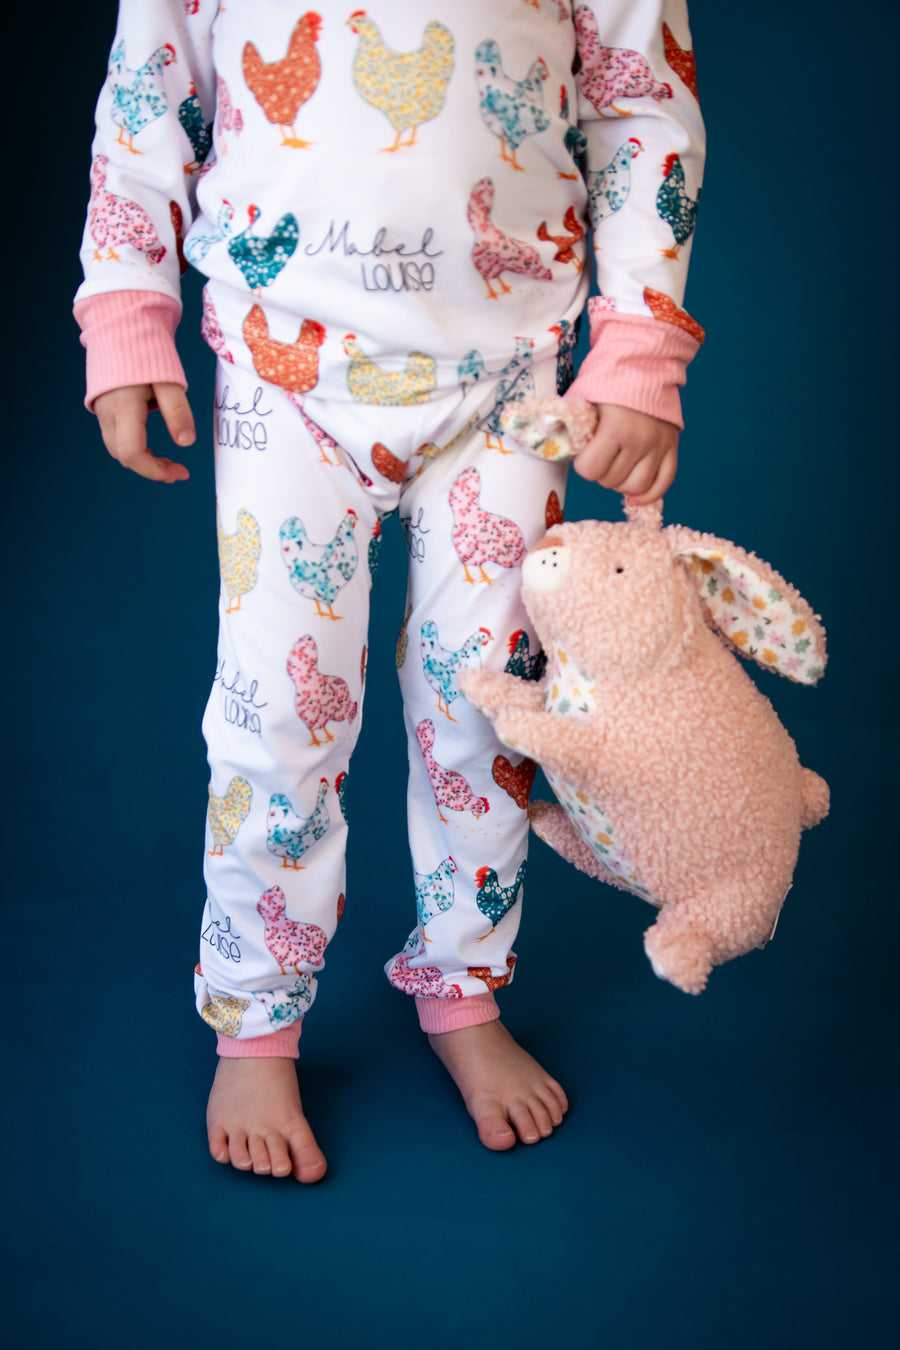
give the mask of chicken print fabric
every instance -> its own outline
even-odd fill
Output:
[[[530,765],[502,759],[491,727],[457,692],[463,664],[537,671],[541,657],[518,596],[520,560],[562,510],[565,467],[514,453],[501,418],[528,391],[549,395],[570,378],[575,327],[587,299],[591,248],[608,312],[685,326],[684,286],[701,178],[703,133],[683,0],[611,0],[572,7],[549,0],[486,9],[480,0],[434,0],[424,11],[399,0],[380,0],[369,9],[287,6],[280,0],[121,0],[92,152],[95,191],[82,245],[85,300],[125,288],[180,304],[180,253],[206,277],[202,333],[217,355],[216,483],[222,592],[219,651],[204,727],[211,763],[206,875],[209,895],[197,982],[197,1007],[227,1042],[295,1028],[310,1007],[345,897],[360,903],[344,865],[347,829],[342,796],[363,708],[370,578],[390,512],[400,513],[409,556],[405,656],[400,667],[409,760],[410,918],[417,930],[386,965],[393,985],[409,994],[455,1002],[508,982],[523,895]],[[623,144],[641,144],[622,169],[609,170]],[[372,784],[358,783],[355,800],[370,811]]]
[[[373,9],[293,11],[274,0],[199,0],[190,16],[161,0],[123,0],[100,104],[94,155],[106,157],[106,192],[128,206],[129,224],[116,230],[138,254],[128,269],[104,267],[121,246],[84,234],[85,298],[124,286],[179,297],[178,251],[169,206],[174,201],[185,231],[184,256],[211,281],[210,300],[221,319],[236,294],[274,300],[279,314],[247,322],[246,339],[267,374],[280,364],[282,385],[298,403],[314,384],[323,396],[385,407],[428,401],[452,389],[462,347],[446,314],[464,315],[491,370],[515,358],[515,340],[529,339],[535,363],[555,356],[554,328],[572,331],[588,296],[588,221],[597,229],[598,285],[618,314],[657,318],[645,298],[647,288],[681,306],[702,172],[703,138],[691,37],[683,0],[607,0],[573,7],[523,4],[496,16],[474,0],[440,0],[423,16],[398,0],[381,0]],[[304,337],[306,361],[293,361],[284,327],[291,315],[315,325]],[[234,356],[235,324],[226,320],[221,342]],[[163,187],[156,164],[163,153],[175,181]],[[270,343],[283,344],[277,363]]]
[[[366,101],[385,115],[396,134],[393,144],[382,148],[392,152],[415,145],[418,127],[436,118],[445,104],[448,84],[454,69],[454,39],[447,27],[435,20],[426,24],[421,46],[413,52],[395,52],[387,45],[374,20],[363,10],[354,13],[348,21],[359,40],[353,62],[353,80],[358,92]],[[401,139],[408,132],[407,140]]]

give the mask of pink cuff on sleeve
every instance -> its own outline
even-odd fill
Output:
[[[173,382],[187,389],[187,382],[175,345],[174,334],[181,316],[181,304],[171,297],[154,291],[121,290],[92,295],[75,302],[73,313],[82,331],[81,342],[87,352],[87,389],[85,404],[92,411],[94,402],[101,394],[123,386],[158,382]]]
[[[422,1030],[428,1033],[438,1033],[490,1022],[499,1018],[499,1010],[492,991],[458,999],[452,999],[416,996],[415,1002]]]
[[[603,309],[589,302],[591,348],[581,365],[568,394],[595,403],[612,403],[646,413],[683,428],[678,389],[686,382],[686,366],[699,349],[700,342],[682,327],[653,317],[625,314]]]
[[[218,1032],[218,1056],[226,1058],[281,1057],[295,1059],[300,1058],[298,1045],[301,1031],[302,1019],[298,1019],[293,1023],[269,1035],[251,1038],[239,1039],[226,1037]]]

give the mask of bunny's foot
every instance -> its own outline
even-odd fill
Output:
[[[667,922],[665,908],[658,921],[645,932],[644,939],[645,949],[655,974],[660,978],[667,980],[688,994],[699,994],[704,990],[713,965],[713,944],[706,935],[675,920]]]

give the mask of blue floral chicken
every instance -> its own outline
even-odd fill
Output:
[[[601,220],[620,210],[625,204],[630,193],[632,161],[643,149],[642,142],[633,136],[620,145],[613,158],[601,171],[588,171],[587,176],[590,215],[595,228]]]
[[[423,938],[428,941],[424,931],[429,921],[437,915],[450,909],[455,899],[453,876],[457,870],[457,864],[451,856],[441,862],[435,871],[425,874],[415,872],[414,877],[417,912]]]
[[[357,514],[351,509],[346,512],[333,538],[325,544],[318,544],[310,540],[303,521],[297,516],[285,521],[280,530],[282,557],[288,569],[291,583],[299,593],[315,601],[319,617],[335,620],[339,618],[333,611],[333,605],[339,593],[355,574],[358,563],[358,552],[353,532],[357,521]]]
[[[480,97],[480,110],[485,124],[501,141],[501,157],[516,170],[524,169],[516,160],[516,150],[526,136],[542,132],[550,126],[550,120],[544,108],[543,83],[549,76],[547,65],[540,57],[534,61],[524,79],[517,81],[506,75],[502,68],[501,50],[495,40],[485,40],[475,49],[476,79]],[[507,145],[512,154],[505,153]]]
[[[282,867],[301,871],[300,859],[314,843],[325,835],[330,825],[330,817],[325,801],[329,785],[327,779],[322,778],[319,784],[314,808],[308,817],[302,817],[294,809],[286,795],[277,792],[270,799],[267,827],[267,850],[273,854],[282,857]]]
[[[502,453],[507,453],[502,446],[502,418],[509,404],[531,397],[536,393],[532,367],[532,341],[527,338],[516,338],[514,354],[502,368],[494,371],[487,371],[481,352],[474,349],[466,354],[459,363],[458,374],[460,385],[464,389],[484,378],[497,379],[496,396],[492,406],[478,421],[477,425],[484,431],[489,447],[494,439]]]
[[[427,619],[421,626],[421,649],[423,672],[430,687],[436,692],[438,709],[451,721],[457,721],[450,712],[450,705],[460,694],[458,679],[461,670],[478,664],[482,647],[492,639],[492,634],[485,628],[481,628],[471,635],[459,650],[451,651],[440,645],[436,622]]]
[[[184,166],[186,173],[193,173],[199,170],[207,159],[212,146],[212,123],[206,123],[195,87],[192,82],[189,94],[178,106],[178,119],[190,142],[195,156],[194,160]]]
[[[675,239],[675,246],[662,251],[665,257],[677,258],[679,249],[691,236],[694,231],[700,196],[699,188],[696,199],[691,198],[686,189],[684,169],[679,156],[673,153],[667,156],[663,169],[664,179],[657,193],[656,204],[658,214],[672,229]]]
[[[175,48],[168,43],[153,52],[142,66],[134,70],[127,66],[124,40],[120,40],[111,51],[108,73],[108,83],[112,92],[111,119],[119,127],[118,142],[135,154],[143,153],[134,149],[133,140],[146,126],[165,114],[168,108],[168,100],[163,73],[164,68],[176,60]],[[123,132],[128,136],[127,143],[123,138]]]
[[[476,905],[480,912],[488,919],[492,926],[489,933],[482,936],[479,941],[485,940],[495,929],[503,917],[510,911],[520,895],[524,880],[527,862],[523,861],[519,867],[513,884],[507,887],[500,886],[497,872],[492,868],[485,866],[479,869],[475,877],[478,890],[476,896]]]
[[[286,213],[277,221],[271,234],[267,236],[250,234],[260,215],[259,207],[252,203],[248,208],[249,223],[243,231],[233,236],[228,245],[228,254],[241,272],[247,286],[258,294],[273,282],[292,256],[297,246],[299,231],[297,220],[292,213]]]
[[[530,653],[530,642],[528,633],[523,629],[519,629],[510,636],[508,649],[510,654],[503,671],[529,681],[537,681],[542,678],[546,667],[546,655],[540,647],[534,654]]]

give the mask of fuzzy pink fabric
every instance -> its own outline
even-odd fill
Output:
[[[585,521],[557,525],[524,562],[523,599],[549,661],[541,688],[495,671],[465,671],[460,684],[473,703],[492,717],[498,738],[518,753],[534,759],[563,787],[580,829],[561,805],[534,803],[531,812],[533,827],[562,855],[593,876],[662,903],[657,922],[646,932],[645,945],[655,972],[691,994],[703,990],[711,967],[766,943],[791,883],[802,829],[818,822],[828,810],[828,785],[800,765],[793,742],[772,707],[707,620],[703,602],[711,552],[736,560],[735,592],[750,571],[762,578],[771,610],[794,608],[792,641],[813,643],[824,666],[824,633],[808,603],[767,564],[724,540],[675,526],[660,530],[659,514],[643,511],[628,523]],[[628,866],[616,874],[606,864],[615,848]],[[594,807],[601,807],[606,826],[587,825]],[[762,641],[749,655],[768,660]]]
[[[623,314],[590,306],[590,348],[566,397],[585,399],[593,403],[612,403],[646,413],[683,428],[679,391],[686,381],[686,367],[699,349],[699,341],[677,325],[656,318]]]
[[[446,999],[417,996],[415,1001],[421,1028],[426,1033],[439,1033],[458,1029],[462,1027],[484,1024],[499,1018],[499,1010],[492,991],[457,999]]]
[[[187,383],[175,343],[175,332],[181,316],[181,304],[171,297],[152,291],[122,290],[87,297],[76,302],[73,311],[81,330],[81,341],[87,352],[86,391],[85,406],[92,411],[94,402],[101,394],[123,386],[159,382],[173,382],[186,389]]]
[[[279,1057],[298,1059],[302,1018],[293,1023],[274,1032],[270,1035],[241,1039],[227,1037],[217,1032],[217,1048],[219,1057],[234,1058]]]

